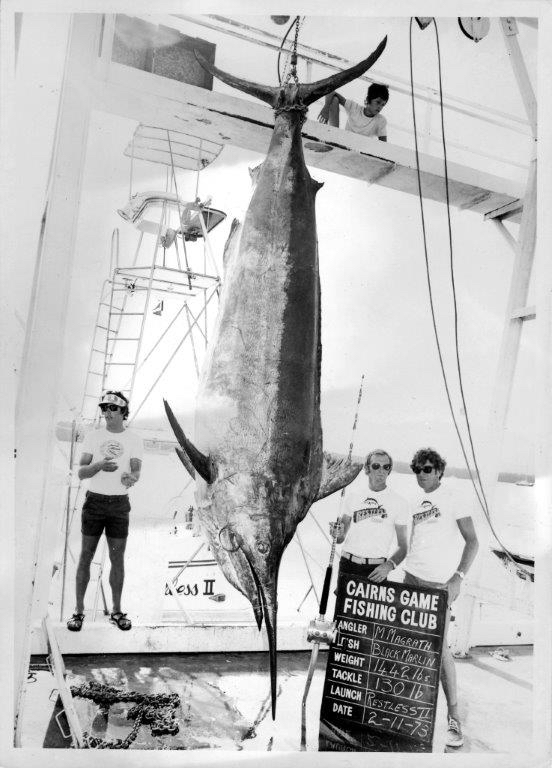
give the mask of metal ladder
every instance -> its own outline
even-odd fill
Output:
[[[150,303],[152,278],[154,273],[157,250],[149,271],[149,278],[147,286],[139,285],[129,277],[121,276],[118,261],[118,230],[114,230],[112,237],[110,276],[103,284],[92,338],[81,410],[81,417],[86,421],[94,422],[98,419],[97,404],[101,394],[107,387],[113,368],[118,367],[130,370],[130,386],[115,387],[131,398],[140,351],[146,315]],[[134,347],[130,354],[130,359],[122,361],[115,359],[116,342],[131,342]],[[135,294],[144,297],[140,307],[128,307],[129,301]],[[136,263],[143,237],[141,233],[132,266]],[[131,318],[137,319],[133,328]]]

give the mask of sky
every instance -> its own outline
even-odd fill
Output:
[[[412,196],[313,168],[312,176],[325,183],[317,198],[323,325],[322,408],[326,447],[336,451],[347,451],[361,376],[365,377],[356,441],[360,453],[377,443],[405,461],[420,444],[434,444],[456,465],[462,461],[445,398],[430,318],[418,200]],[[97,307],[103,280],[108,277],[111,233],[119,227],[121,263],[130,261],[137,242],[137,231],[116,214],[129,195],[130,160],[123,154],[137,123],[102,113],[94,113],[89,134],[67,322],[59,420],[69,419],[79,412]],[[20,247],[13,276],[17,348],[21,349],[53,138],[67,31],[67,17],[36,13],[24,15],[18,61],[16,100],[18,120],[18,205]],[[478,445],[485,439],[513,255],[493,226],[474,213],[451,210],[458,305],[461,364],[470,420]],[[407,87],[410,75],[408,19],[319,17],[304,17],[299,42],[355,61],[365,57],[387,33],[388,47],[374,69],[378,77],[391,83],[391,98],[384,112],[389,122],[389,142],[412,148],[412,117],[408,95],[393,90],[393,84]],[[487,38],[476,44],[461,34],[456,17],[437,19],[444,93],[524,118],[523,107],[496,19]],[[522,190],[531,143],[525,134],[447,110],[445,114],[449,162],[458,162],[516,180]],[[243,218],[251,192],[248,169],[262,160],[259,154],[226,145],[215,162],[200,174],[199,195],[227,213],[227,220],[213,232],[211,243],[221,268],[221,254],[232,217]],[[449,380],[457,403],[446,209],[444,204],[425,202],[432,279],[439,327]],[[532,437],[527,425],[534,417],[528,371],[534,363],[534,330],[526,323],[505,443],[503,468],[531,472]],[[216,65],[237,75],[272,84],[276,82],[275,53],[182,21],[180,31],[217,42]],[[190,350],[170,365],[159,387],[142,407],[140,417],[162,427],[161,395],[170,397],[187,425],[192,424],[196,377]],[[416,83],[438,90],[438,63],[434,30],[413,30],[413,63]],[[420,136],[421,147],[441,157],[439,110],[419,104],[418,122],[436,141]],[[163,167],[135,161],[132,190],[164,188]],[[531,77],[536,78],[536,31],[520,24],[520,39]],[[280,35],[287,28],[273,25],[268,16],[241,16],[236,20]],[[196,174],[180,171],[178,181],[181,196],[195,195]],[[344,95],[362,101],[366,84],[357,80],[343,89]],[[153,371],[137,379],[137,388],[147,392],[154,375]],[[146,338],[154,340],[165,320],[146,326]],[[152,363],[159,368],[168,360],[177,340]],[[232,88],[215,81],[214,89],[230,93]],[[313,68],[313,78],[327,76],[327,70]],[[168,298],[165,318],[177,305]],[[315,103],[308,116],[315,119],[319,109]],[[167,15],[149,20],[167,24]],[[147,260],[153,247],[141,251]]]

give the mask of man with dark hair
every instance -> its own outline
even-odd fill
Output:
[[[367,136],[377,136],[380,141],[387,141],[387,122],[384,116],[380,114],[387,103],[389,98],[389,91],[387,86],[372,82],[367,91],[367,95],[363,106],[354,101],[345,98],[340,94],[334,91],[326,96],[325,103],[317,120],[339,128],[339,106],[345,108],[348,118],[344,129]]]
[[[403,565],[405,572],[404,583],[422,587],[431,587],[448,591],[448,609],[460,593],[461,584],[477,553],[478,541],[468,503],[462,501],[454,490],[440,483],[447,463],[436,451],[430,448],[425,448],[416,452],[410,466],[416,477],[419,489],[412,511],[412,527],[409,551]],[[447,746],[460,747],[463,743],[463,738],[457,703],[457,690],[454,660],[446,641],[451,610],[447,610],[441,669],[441,681],[447,702],[448,718]]]
[[[66,625],[70,631],[80,631],[84,620],[84,598],[90,575],[90,565],[104,528],[108,546],[111,568],[109,578],[114,606],[109,620],[121,630],[129,630],[132,625],[126,614],[121,612],[121,598],[124,579],[124,554],[128,535],[130,504],[127,490],[139,480],[142,460],[142,441],[136,433],[123,427],[129,413],[128,400],[121,391],[107,391],[101,398],[99,406],[105,421],[105,426],[87,433],[83,442],[78,478],[90,480],[82,510],[81,522],[82,544],[76,577],[76,610]]]
[[[330,523],[330,532],[336,535],[336,542],[343,545],[338,572],[356,573],[378,583],[384,581],[406,556],[407,541],[408,504],[404,499],[387,486],[387,481],[393,465],[390,455],[381,449],[375,449],[368,454],[365,461],[364,469],[368,479],[368,486],[358,490],[353,486],[346,498],[347,513],[336,523]],[[388,556],[396,538],[397,545],[390,558]]]

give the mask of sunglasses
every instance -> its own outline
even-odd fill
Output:
[[[391,468],[391,464],[385,464],[381,465],[378,463],[372,463],[370,466],[372,470],[379,470],[381,466],[386,471],[390,471]]]
[[[413,468],[413,472],[418,475],[422,472],[425,474],[430,474],[435,468],[436,467],[425,465],[427,466]]]
[[[107,410],[114,412],[119,410],[120,406],[113,404],[104,404],[100,406],[101,411],[104,412]]]

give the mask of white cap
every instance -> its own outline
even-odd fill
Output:
[[[128,406],[128,402],[122,398],[112,393],[105,393],[102,397],[99,404],[100,406],[106,404],[113,404],[122,407]]]

